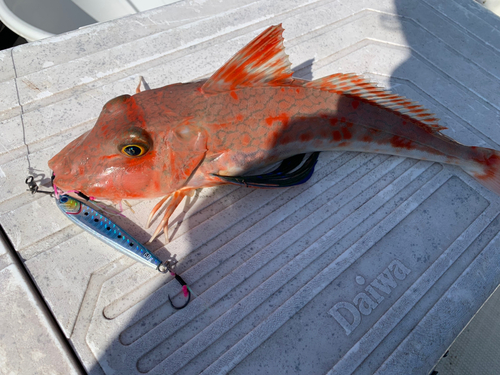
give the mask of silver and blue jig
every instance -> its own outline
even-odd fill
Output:
[[[65,216],[78,226],[112,247],[124,254],[145,265],[155,269],[162,273],[170,273],[181,284],[184,295],[187,299],[183,305],[179,306],[174,305],[169,295],[168,297],[173,308],[177,309],[181,309],[187,306],[191,298],[191,291],[182,277],[174,272],[169,261],[163,262],[137,240],[121,227],[100,212],[79,200],[72,197],[66,194],[58,194],[54,185],[54,192],[40,191],[32,176],[29,176],[25,181],[29,188],[28,190],[33,194],[38,193],[54,194],[57,206]],[[83,198],[87,200],[90,199],[83,194],[76,193]]]
[[[181,285],[185,296],[187,299],[183,306],[175,306],[168,295],[171,305],[176,309],[182,309],[190,302],[191,292],[184,280],[172,270],[169,261],[163,262],[132,236],[122,228],[96,210],[90,207],[84,203],[66,194],[56,196],[56,203],[59,209],[75,224],[117,250],[124,254],[145,265],[153,268],[162,273],[170,272]]]

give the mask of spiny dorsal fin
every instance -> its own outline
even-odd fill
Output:
[[[406,98],[390,92],[382,88],[360,76],[352,73],[348,74],[337,73],[330,76],[324,77],[311,82],[306,83],[306,87],[312,87],[341,94],[346,94],[362,98],[378,104],[380,106],[402,114],[418,121],[428,126],[435,131],[439,131],[447,128],[438,124],[439,119],[419,104]]]
[[[291,65],[284,50],[282,33],[283,29],[281,25],[272,26],[267,29],[242,49],[232,58],[211,76],[201,88],[203,92],[209,94],[227,91],[240,87],[254,86],[259,83],[278,84],[283,84],[289,82],[292,75]]]

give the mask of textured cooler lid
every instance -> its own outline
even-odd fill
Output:
[[[178,207],[170,222],[171,243],[162,247],[163,236],[150,247],[162,259],[172,256],[179,261],[177,270],[196,294],[186,309],[175,311],[166,297],[180,292],[180,285],[171,278],[134,262],[76,227],[59,212],[51,197],[26,193],[25,177],[30,173],[47,183],[49,172],[46,162],[68,142],[92,127],[104,103],[117,95],[134,93],[140,74],[151,88],[207,77],[267,26],[283,22],[286,49],[298,78],[313,79],[337,72],[356,72],[426,106],[440,118],[446,134],[462,143],[500,149],[499,107],[500,103],[500,24],[498,18],[470,0],[444,2],[399,0],[237,1],[178,2],[179,3],[0,52],[0,113],[2,144],[0,151],[0,222],[61,327],[90,374],[202,374],[360,373],[427,374],[443,353],[499,283],[500,227],[500,198],[475,182],[458,168],[398,157],[347,152],[322,153],[311,181],[299,186],[281,190],[257,190],[228,186],[202,190]],[[121,224],[142,242],[153,232],[143,228],[154,201],[133,202]]]

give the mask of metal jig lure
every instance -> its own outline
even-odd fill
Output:
[[[72,222],[122,253],[147,266],[154,268],[162,273],[170,272],[181,285],[187,301],[181,306],[174,305],[169,295],[168,297],[171,305],[176,309],[181,309],[187,306],[191,297],[191,292],[182,278],[173,271],[169,261],[163,262],[126,231],[111,220],[92,208],[80,201],[65,194],[63,194],[56,198],[56,203],[58,207]]]
[[[173,271],[171,261],[163,262],[126,231],[104,215],[81,201],[74,198],[66,194],[54,194],[56,199],[56,204],[63,214],[75,224],[81,228],[122,253],[145,265],[155,269],[162,273],[171,273],[180,284],[187,300],[183,305],[179,306],[174,305],[169,295],[168,297],[173,308],[178,309],[185,308],[190,301],[191,292],[185,281]],[[25,180],[32,194],[41,192],[31,176]]]

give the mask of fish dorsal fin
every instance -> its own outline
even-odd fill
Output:
[[[253,40],[242,49],[210,77],[201,88],[204,93],[210,94],[227,91],[242,87],[254,86],[260,83],[277,84],[282,84],[291,81],[292,72],[290,63],[284,49],[282,33],[283,29],[281,25],[271,26]]]
[[[438,124],[439,119],[418,103],[388,91],[367,80],[363,77],[352,73],[348,74],[337,73],[330,76],[325,77],[306,83],[306,87],[312,87],[340,94],[345,94],[361,98],[398,113],[416,120],[426,125],[436,132],[447,128]]]

